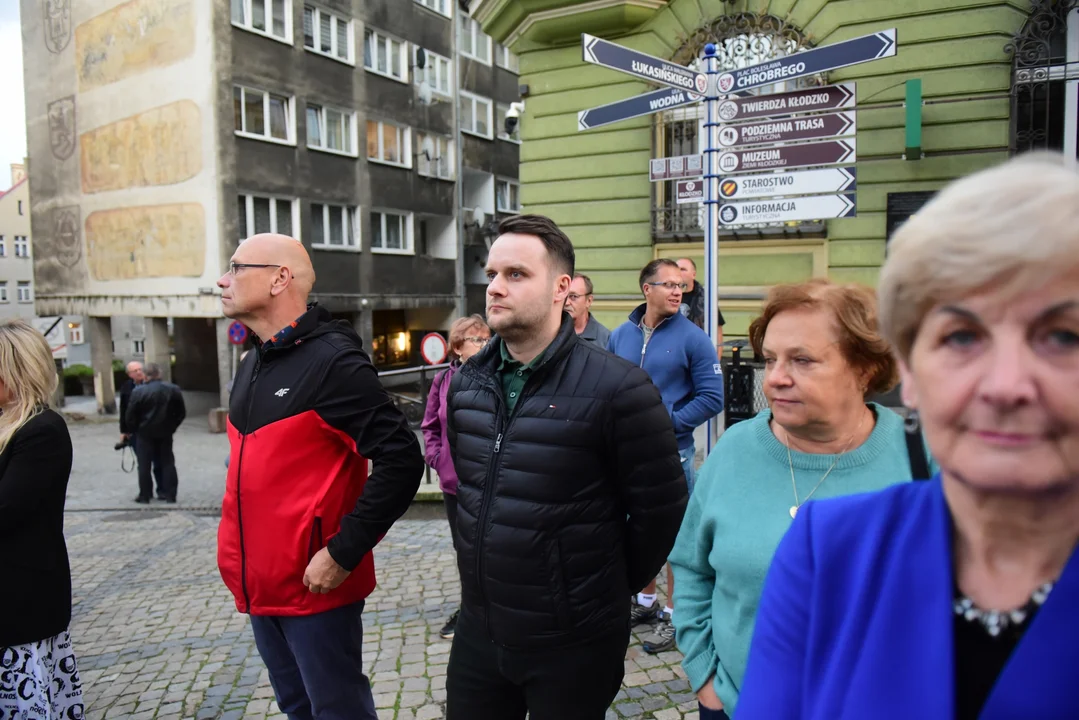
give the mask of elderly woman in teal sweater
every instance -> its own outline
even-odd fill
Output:
[[[919,432],[906,428],[902,417],[866,397],[893,389],[899,375],[891,346],[879,333],[875,295],[867,288],[820,280],[776,287],[771,291],[761,316],[750,327],[751,346],[765,361],[763,388],[769,407],[750,420],[734,425],[725,432],[702,467],[669,563],[674,567],[677,612],[674,617],[678,647],[684,653],[683,667],[700,704],[700,720],[726,719],[737,703],[765,575],[778,544],[800,508],[808,500],[877,490],[893,483],[928,478],[931,472]]]

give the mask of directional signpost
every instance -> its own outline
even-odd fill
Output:
[[[896,55],[896,33],[895,28],[813,49],[722,74],[717,78],[717,88],[720,93],[739,92],[759,87],[826,72],[840,68]]]
[[[582,131],[668,109],[694,104],[701,101],[702,96],[683,90],[672,88],[666,88],[578,112],[578,130]]]
[[[723,153],[719,158],[719,170],[724,173],[730,173],[812,166],[823,166],[854,163],[856,159],[856,141],[852,139],[797,145],[782,146],[770,148],[759,148]]]
[[[856,83],[847,83],[837,85],[797,90],[785,93],[731,98],[720,103],[718,112],[720,119],[727,123],[765,117],[775,117],[792,114],[842,109],[855,106]]]
[[[856,190],[856,168],[825,168],[811,170],[753,175],[736,175],[721,179],[719,185],[719,196],[725,200],[738,200],[748,198],[807,195],[851,191]]]
[[[706,75],[663,59],[633,50],[588,34],[582,34],[582,53],[584,61],[632,75],[638,78],[681,89],[698,93],[703,95],[708,88]]]
[[[854,217],[856,213],[855,194],[845,194],[773,199],[755,200],[726,204],[721,207],[719,213],[719,222],[727,226],[759,223],[786,222],[832,218]]]
[[[855,112],[840,112],[838,113],[771,119],[737,125],[722,126],[718,132],[719,146],[732,147],[749,145],[770,144],[853,135],[856,130]]]

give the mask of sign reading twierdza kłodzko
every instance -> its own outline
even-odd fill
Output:
[[[855,194],[845,194],[756,200],[726,204],[721,207],[719,213],[719,223],[726,226],[750,224],[799,221],[851,217],[856,215]]]
[[[622,46],[582,32],[582,56],[584,61],[629,74],[639,78],[700,94],[705,93],[708,87],[706,75],[675,63]]]
[[[721,93],[739,92],[866,62],[896,55],[896,30],[893,28],[842,42],[796,53],[789,56],[721,74],[717,80],[717,90]]]
[[[721,120],[725,122],[739,122],[745,120],[767,117],[773,118],[798,113],[806,113],[827,110],[836,110],[851,107],[855,104],[856,90],[856,83],[847,83],[838,85],[801,89],[783,93],[730,98],[720,103],[718,113]]]

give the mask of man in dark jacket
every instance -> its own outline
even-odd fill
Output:
[[[121,437],[121,441],[128,441],[133,445],[135,439],[127,423],[126,412],[130,402],[131,395],[136,387],[146,380],[142,363],[137,361],[130,361],[125,368],[128,380],[124,382],[119,391],[119,421]]]
[[[329,720],[377,720],[370,684],[362,668],[362,609],[376,582],[371,550],[412,502],[425,468],[418,440],[381,385],[359,337],[345,321],[333,320],[327,310],[306,304],[316,278],[307,252],[297,240],[279,235],[255,235],[240,244],[220,281],[224,315],[244,322],[257,336],[255,347],[241,365],[234,379],[228,418],[230,458],[218,537],[218,568],[240,612],[249,613],[258,650],[267,667],[278,704],[287,717]],[[375,464],[368,479],[368,460]]]
[[[621,685],[629,636],[629,593],[639,591],[659,570],[676,537],[688,497],[671,421],[657,390],[643,370],[580,339],[563,308],[574,271],[574,250],[569,240],[548,217],[521,215],[503,220],[487,261],[487,319],[497,336],[453,377],[449,394],[447,424],[451,451],[459,479],[457,533],[463,601],[447,672],[448,720],[523,720],[527,711],[533,720],[601,720]]]
[[[151,467],[156,478],[158,498],[169,503],[175,503],[178,489],[178,478],[173,450],[173,435],[185,419],[186,410],[180,389],[175,385],[162,381],[160,367],[152,363],[145,366],[146,381],[132,391],[125,413],[128,429],[136,437],[135,452],[138,463],[139,495],[134,502],[145,504],[150,502],[153,485],[151,477]]]
[[[696,279],[697,269],[694,261],[690,258],[679,258],[677,262],[683,282],[687,286],[682,295],[681,313],[687,317],[700,328],[704,330],[705,314],[705,289]],[[717,354],[722,355],[723,331],[725,320],[721,310],[717,304],[716,313],[717,331],[716,340]]]

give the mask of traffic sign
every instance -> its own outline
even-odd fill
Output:
[[[772,144],[796,141],[853,135],[856,131],[856,116],[854,111],[764,120],[736,125],[724,125],[717,129],[718,144],[723,147],[734,147],[750,145]]]
[[[811,170],[725,177],[719,181],[719,197],[724,200],[764,197],[789,196],[850,191],[856,189],[856,168],[824,168]]]
[[[754,200],[723,205],[719,212],[719,221],[721,225],[728,226],[775,222],[784,222],[852,217],[856,215],[855,194],[841,194],[779,199]]]
[[[420,345],[420,352],[421,356],[428,364],[433,365],[441,363],[446,357],[448,349],[447,343],[441,334],[433,332],[423,336]]]
[[[801,52],[785,57],[721,74],[717,80],[717,90],[723,94],[737,92],[817,74],[848,66],[896,55],[896,29],[892,29]]]
[[[856,140],[849,139],[798,145],[790,145],[773,148],[750,149],[727,152],[720,155],[719,162],[719,170],[723,173],[730,173],[812,166],[851,164],[856,163]]]
[[[703,155],[687,155],[652,159],[649,166],[650,181],[655,182],[682,178],[701,177],[704,173]]]
[[[685,180],[677,181],[675,185],[675,190],[676,204],[698,203],[704,201],[704,180],[696,179],[694,180]]]
[[[702,99],[701,95],[674,88],[665,88],[578,112],[578,130],[582,131],[632,118],[650,114],[668,109],[697,103]]]
[[[596,64],[656,83],[702,94],[708,89],[707,75],[657,57],[642,53],[582,32],[582,56],[584,61]]]
[[[856,94],[856,82],[836,85],[798,90],[785,93],[744,97],[732,97],[720,103],[718,111],[720,119],[725,122],[732,122],[764,117],[776,117],[794,114],[846,108],[854,106]]]
[[[228,328],[228,334],[229,342],[234,345],[243,345],[248,336],[248,331],[247,327],[238,321],[233,321]]]

